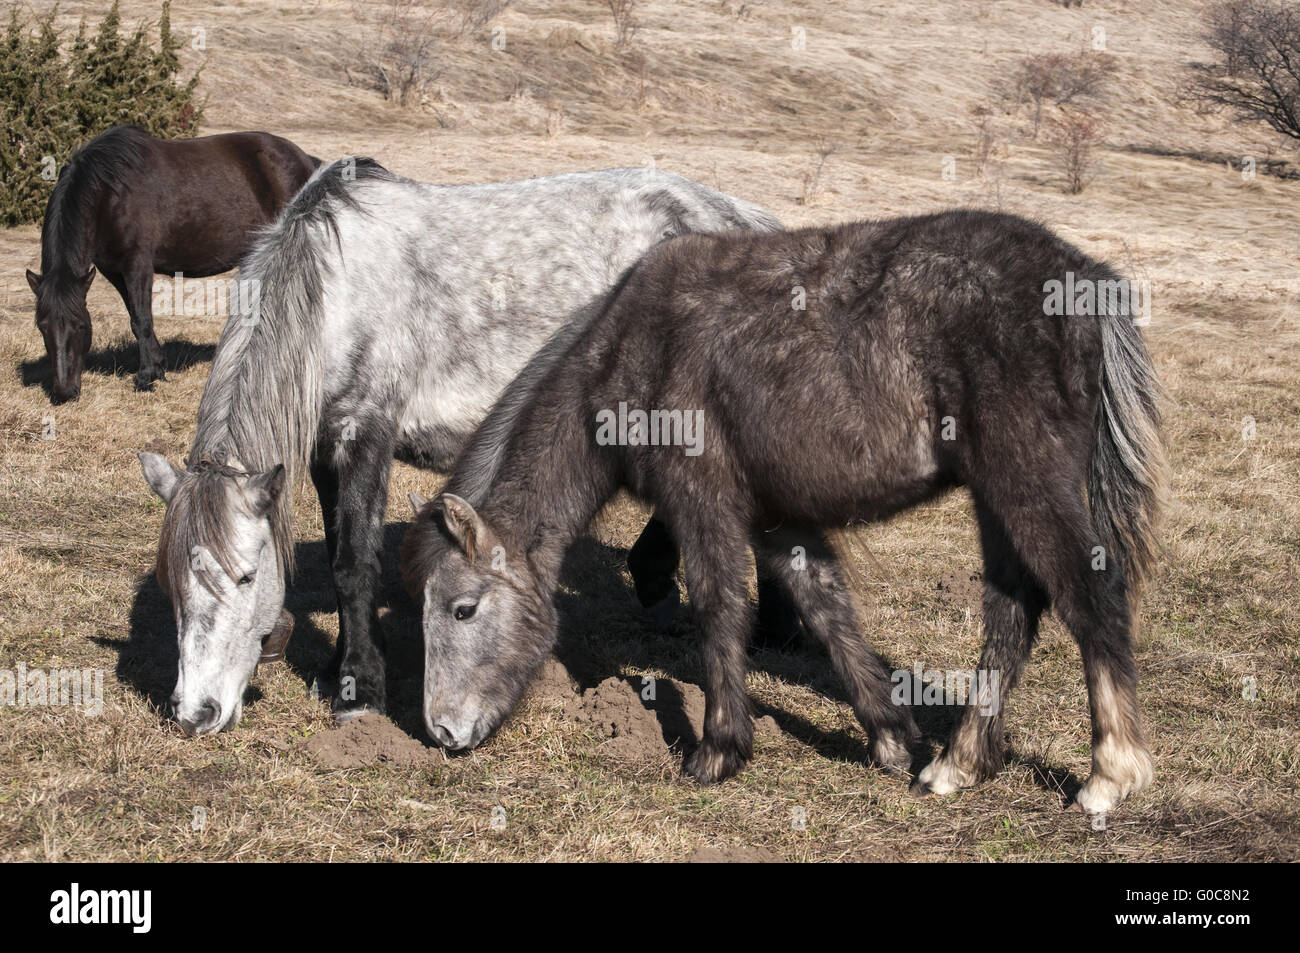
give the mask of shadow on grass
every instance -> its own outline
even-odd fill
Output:
[[[84,372],[105,376],[126,378],[134,376],[139,371],[139,352],[135,341],[123,338],[109,346],[93,350],[86,356]],[[165,370],[169,372],[183,370],[195,365],[212,362],[215,351],[215,344],[197,344],[184,339],[162,342]],[[22,386],[41,386],[48,397],[52,395],[53,370],[47,354],[35,360],[22,362],[17,366]]]
[[[638,680],[627,670],[660,670],[676,681],[703,684],[698,632],[686,603],[666,633],[656,628],[624,578],[627,552],[585,536],[571,547],[564,561],[556,602],[559,615],[559,638],[555,654],[584,690],[612,677],[624,679],[639,692]],[[386,651],[386,682],[390,717],[403,731],[427,743],[421,715],[424,657],[420,607],[407,596],[401,585],[395,554],[409,524],[396,522],[385,527],[381,583],[377,596]],[[164,711],[175,682],[178,656],[171,605],[150,573],[138,587],[132,609],[129,641],[103,643],[119,650],[117,677]],[[312,613],[337,611],[336,599],[323,540],[298,543],[295,550],[296,572],[287,589],[286,608],[296,620],[284,661],[307,689],[334,652],[334,638],[311,621]],[[752,653],[751,666],[790,683],[799,684],[842,704],[848,704],[825,654],[804,644],[791,651],[760,649]],[[828,759],[863,764],[872,762],[860,729],[827,730],[794,713],[757,702],[756,714],[772,716],[781,730]],[[662,695],[655,707],[665,741],[684,757],[698,744],[679,690],[661,684]],[[922,735],[922,748],[912,766],[914,773],[929,760],[928,749],[947,740],[961,713],[960,706],[914,704],[910,707]],[[1082,784],[1070,772],[1032,760],[1020,760],[1010,751],[1007,759],[1027,765],[1040,788],[1070,799]],[[258,692],[252,687],[245,704],[256,704]]]

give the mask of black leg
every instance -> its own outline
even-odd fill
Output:
[[[384,712],[386,705],[384,639],[377,612],[376,591],[380,583],[383,525],[394,442],[390,427],[382,422],[358,422],[351,428],[342,455],[346,461],[339,469],[337,512],[337,534],[333,564],[334,583],[339,599],[341,653],[338,690],[333,707],[340,716],[359,714],[367,709]]]
[[[142,257],[132,263],[126,274],[122,276],[109,276],[112,282],[122,296],[129,312],[131,328],[137,340],[139,350],[140,366],[135,382],[136,390],[150,390],[154,381],[165,379],[165,362],[161,346],[156,338],[153,326],[152,302],[153,271],[151,262]]]
[[[339,475],[332,465],[314,459],[310,471],[322,510],[328,562],[332,575],[337,553]],[[341,628],[334,652],[331,658],[317,675],[317,685],[322,694],[335,695],[338,690],[338,678],[344,652],[344,640]],[[336,588],[336,598],[341,605],[341,596]]]

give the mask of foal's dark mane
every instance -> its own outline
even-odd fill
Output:
[[[109,130],[75,153],[61,171],[48,204],[42,234],[42,271],[45,278],[64,281],[80,277],[90,266],[89,248],[91,235],[87,233],[105,191],[118,192],[129,177],[140,170],[146,144],[151,138],[145,130],[137,126],[120,126]]]

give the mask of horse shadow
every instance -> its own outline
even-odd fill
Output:
[[[687,599],[666,631],[657,628],[639,602],[625,574],[627,551],[586,536],[570,547],[563,563],[556,600],[560,632],[554,653],[583,691],[615,677],[640,692],[640,679],[625,673],[639,669],[664,671],[672,683],[659,682],[654,707],[665,743],[684,760],[698,743],[684,696],[675,683],[704,684],[699,634]],[[385,645],[388,715],[405,732],[429,745],[422,717],[424,662],[421,608],[401,586],[396,552],[409,524],[395,523],[385,526],[381,582],[376,595]],[[104,641],[120,652],[115,674],[163,712],[174,685],[178,658],[174,619],[169,601],[150,572],[139,584],[132,607],[128,642]],[[338,610],[324,541],[299,542],[295,548],[295,573],[286,588],[286,607],[296,623],[283,661],[308,690],[334,651],[334,637],[311,621],[311,614]],[[824,652],[805,638],[784,649],[756,648],[750,655],[751,667],[847,706],[848,701]],[[770,716],[782,731],[827,759],[856,764],[871,764],[872,758],[859,730],[825,729],[801,715],[761,702],[754,702],[756,716]],[[913,704],[908,705],[921,733],[913,774],[930,760],[925,751],[947,740],[963,711],[959,706]],[[1070,798],[1083,784],[1072,773],[1032,759],[1023,761],[1039,788]],[[254,705],[260,696],[254,679],[244,703]]]
[[[113,377],[132,377],[138,372],[140,364],[137,344],[132,340],[123,338],[112,344],[89,352],[84,362],[84,372]],[[163,365],[166,371],[181,371],[200,364],[212,362],[217,345],[196,343],[183,339],[174,339],[162,343]],[[44,354],[38,359],[20,362],[18,371],[21,384],[26,387],[40,385],[48,396],[52,396],[53,370],[48,354]]]
[[[571,547],[563,565],[558,595],[559,639],[554,653],[584,690],[610,677],[623,679],[640,692],[640,679],[623,673],[637,669],[665,671],[671,680],[703,686],[704,673],[700,649],[701,638],[684,586],[682,606],[666,632],[656,627],[640,604],[625,574],[627,551],[585,536]],[[749,654],[749,666],[790,684],[799,685],[847,707],[848,699],[823,648],[803,635],[784,647],[754,646]],[[858,764],[873,763],[860,729],[825,729],[800,714],[754,700],[755,716],[770,716],[783,732],[829,760]],[[963,705],[922,703],[921,686],[908,668],[905,675],[914,682],[906,703],[921,733],[910,768],[915,776],[951,735],[963,713]],[[685,709],[685,700],[675,685],[659,683],[653,711],[659,720],[665,742],[684,759],[699,742]],[[1030,769],[1034,783],[1069,800],[1083,783],[1070,772],[1034,759],[1021,759],[1009,745],[1006,752],[1007,762],[1018,761]],[[881,659],[887,672],[897,671],[896,660]]]

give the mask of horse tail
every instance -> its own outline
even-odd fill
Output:
[[[1169,479],[1161,435],[1160,388],[1152,361],[1129,307],[1122,313],[1110,313],[1104,308],[1099,319],[1102,351],[1101,372],[1101,393],[1087,487],[1093,523],[1110,556],[1119,561],[1134,600],[1150,576],[1157,549],[1157,526]]]

